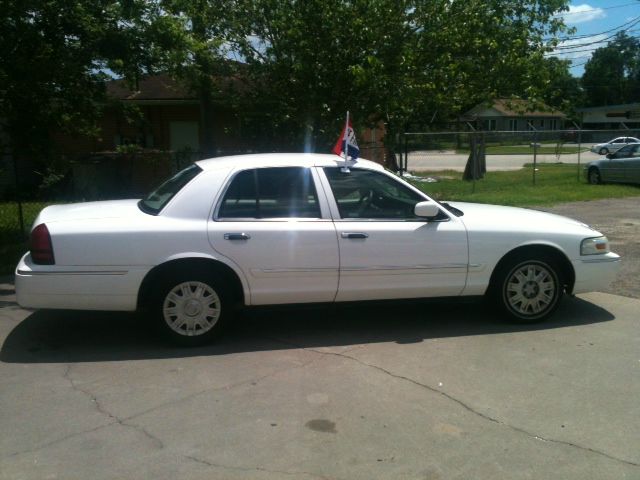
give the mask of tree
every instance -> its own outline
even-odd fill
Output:
[[[132,81],[156,62],[159,51],[145,44],[146,29],[157,5],[141,0],[91,0],[80,2],[69,2],[62,0],[5,0],[0,11],[0,125],[2,131],[3,149],[18,157],[45,158],[50,152],[49,134],[52,128],[75,133],[95,133],[95,121],[105,98],[104,80],[109,77],[108,72],[121,75]]]
[[[628,36],[625,32],[619,32],[607,46],[596,49],[590,59],[586,64],[584,73],[582,77],[582,85],[585,91],[586,101],[586,106],[613,105],[638,101],[640,94],[640,41],[636,38]]]
[[[254,94],[250,102],[268,113],[274,138],[287,137],[287,147],[325,149],[333,140],[347,109],[354,113],[355,121],[361,125],[384,120],[390,138],[413,122],[424,126],[431,121],[444,122],[482,100],[515,94],[530,98],[533,102],[541,100],[545,85],[539,74],[548,46],[545,38],[563,30],[562,21],[553,15],[566,8],[566,0],[546,0],[515,2],[510,0],[472,1],[430,0],[361,0],[328,3],[320,0],[282,2],[278,0],[241,0],[236,3],[239,28],[234,43],[246,63]]]
[[[565,113],[571,117],[575,115],[575,108],[584,104],[584,93],[581,87],[579,79],[571,74],[569,69],[571,63],[569,60],[565,60],[554,57],[544,59],[544,69],[540,69],[540,75],[544,78],[545,86],[542,96],[544,103]]]

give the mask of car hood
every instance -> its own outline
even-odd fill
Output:
[[[34,225],[41,223],[48,223],[62,221],[75,221],[95,219],[104,219],[145,215],[137,206],[139,200],[135,199],[129,199],[125,200],[117,200],[88,202],[48,206],[41,211]]]
[[[550,232],[555,233],[568,230],[590,234],[598,232],[582,222],[563,216],[535,210],[521,208],[461,202],[446,202],[450,205],[462,211],[464,214],[461,218],[467,227],[471,229],[486,229],[509,230],[536,232]]]

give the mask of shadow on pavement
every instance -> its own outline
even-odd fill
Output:
[[[9,333],[0,352],[0,360],[9,363],[38,363],[114,361],[199,356],[213,356],[244,352],[298,348],[315,348],[386,342],[395,342],[401,344],[421,342],[426,339],[521,332],[578,326],[613,320],[614,316],[603,308],[578,298],[566,298],[552,319],[545,323],[529,325],[517,325],[498,322],[491,311],[478,303],[399,303],[276,309],[244,312],[215,344],[197,348],[180,348],[168,345],[157,336],[149,323],[132,314],[99,312],[35,311]]]

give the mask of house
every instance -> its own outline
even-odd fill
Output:
[[[55,139],[60,151],[68,155],[112,151],[123,145],[136,145],[144,149],[178,152],[187,151],[197,153],[203,151],[202,114],[199,99],[184,86],[168,75],[157,75],[144,78],[133,88],[122,80],[114,80],[107,83],[107,95],[110,100],[99,122],[100,134],[96,137],[70,137],[63,134],[57,134]],[[233,152],[241,148],[240,139],[229,134],[229,130],[237,131],[238,119],[228,106],[215,104],[213,135],[218,154],[229,151]],[[136,110],[132,111],[130,106],[135,106]]]
[[[522,99],[496,99],[491,102],[479,104],[462,115],[459,120],[471,124],[476,130],[495,131],[521,131],[544,130],[557,130],[562,129],[566,115],[545,105],[540,106],[534,110],[530,109],[527,101]]]
[[[640,103],[627,103],[629,104],[611,105],[575,109],[580,116],[583,129],[591,129],[596,130],[603,129],[610,130],[633,129],[640,129]]]

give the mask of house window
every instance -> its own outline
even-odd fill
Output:
[[[497,120],[495,119],[489,119],[488,121],[487,119],[486,126],[488,131],[495,131],[497,128]]]
[[[542,130],[544,129],[544,120],[540,120],[539,123],[539,129]]]
[[[550,129],[553,130],[558,130],[557,119],[551,119],[550,122]]]
[[[517,119],[510,119],[509,122],[509,130],[512,131],[517,131],[518,126],[518,122]]]

